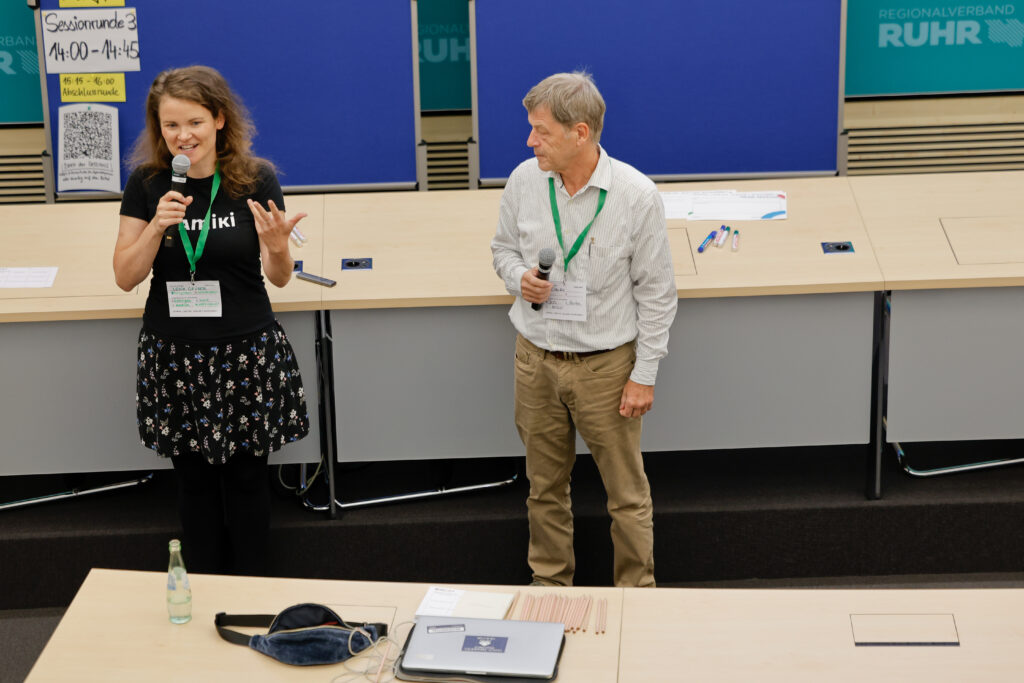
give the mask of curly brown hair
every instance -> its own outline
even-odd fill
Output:
[[[146,125],[134,144],[129,159],[129,166],[145,168],[151,177],[170,168],[171,155],[163,138],[159,117],[159,105],[163,96],[195,102],[210,111],[214,118],[223,115],[225,124],[216,137],[216,151],[222,179],[222,188],[235,199],[252,192],[258,184],[261,168],[275,169],[271,162],[253,155],[251,149],[255,128],[247,110],[239,97],[233,93],[224,77],[214,68],[199,65],[162,71],[153,81],[146,100]]]

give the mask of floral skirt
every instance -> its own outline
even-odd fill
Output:
[[[285,444],[302,438],[309,433],[309,420],[301,376],[292,348],[280,323],[275,322],[272,326],[239,339],[217,344],[189,343],[164,339],[143,327],[139,338],[137,380],[137,412],[139,433],[143,444],[165,457],[199,453],[211,464],[222,464],[237,453],[265,457]]]

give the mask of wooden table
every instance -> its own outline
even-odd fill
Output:
[[[870,443],[873,437],[871,404],[880,394],[873,370],[879,347],[889,350],[889,440],[1024,438],[1015,407],[1024,371],[1014,355],[1024,342],[1024,219],[1020,172],[705,182],[661,185],[662,190],[787,190],[790,216],[786,221],[731,222],[743,234],[740,251],[695,249],[715,223],[668,221],[680,306],[658,379],[656,409],[645,418],[644,450],[655,451]],[[342,437],[337,458],[348,461],[516,456],[523,452],[512,423],[511,358],[514,333],[507,320],[508,294],[492,271],[489,243],[496,224],[500,190],[288,196],[288,210],[311,213],[300,226],[311,240],[294,254],[310,271],[339,281],[333,289],[298,281],[270,293],[309,375],[314,365],[312,310],[333,315],[335,414]],[[147,286],[128,294],[114,288],[109,266],[118,206],[110,202],[0,207],[0,266],[60,265],[53,290],[0,290],[0,340],[9,351],[0,362],[5,404],[0,423],[15,453],[2,465],[6,474],[137,468],[140,459],[133,432],[130,356]],[[893,291],[892,343],[877,338],[880,292]],[[53,431],[32,418],[41,403],[66,426]],[[851,241],[854,253],[825,255],[820,248],[824,241]],[[373,258],[372,270],[341,270],[342,258]],[[78,410],[85,397],[110,396],[91,417]],[[75,452],[63,434],[89,434]]]
[[[310,242],[292,252],[309,271],[339,281],[329,290],[297,279],[281,290],[270,287],[273,304],[290,334],[306,376],[313,375],[314,316],[297,312],[325,310],[333,313],[335,413],[342,436],[337,458],[349,461],[515,456],[523,452],[512,423],[511,358],[514,334],[506,316],[512,298],[492,271],[489,244],[496,224],[500,190],[288,196],[288,209],[311,214],[300,225]],[[661,364],[656,409],[645,420],[644,449],[662,450],[868,443],[871,384],[873,293],[883,285],[846,179],[819,178],[664,185],[663,189],[786,189],[789,194],[789,220],[734,223],[743,232],[741,251],[716,250],[697,256],[694,250],[711,224],[670,221],[669,230],[681,306],[671,333],[669,357]],[[148,284],[126,294],[113,285],[109,261],[116,232],[116,202],[2,207],[1,266],[59,265],[54,290],[0,290],[0,336],[9,353],[0,363],[0,381],[21,393],[6,392],[1,428],[10,435],[15,455],[4,462],[3,474],[132,469],[151,461],[135,444],[132,348]],[[820,241],[851,240],[854,254],[822,255]],[[299,459],[316,460],[313,438],[286,449]],[[373,270],[341,270],[342,258],[373,258]],[[98,395],[108,397],[91,416],[78,409],[84,399]],[[57,415],[68,428],[50,430],[41,418]],[[44,402],[51,407],[45,414],[33,409]]]
[[[316,602],[331,606],[345,619],[383,621],[403,644],[410,622],[429,584],[340,581],[192,575],[193,619],[183,626],[169,623],[166,607],[166,573],[92,569],[27,679],[32,682],[77,680],[110,683],[116,681],[280,681],[327,681],[345,672],[344,665],[301,667],[282,664],[253,650],[223,641],[214,627],[215,613],[274,614],[293,604]],[[622,590],[613,588],[573,588],[556,590],[565,596],[586,594],[609,600],[608,631],[601,635],[591,632],[568,634],[558,679],[559,683],[599,683],[616,681]],[[474,586],[457,586],[465,589],[515,591],[539,596],[553,589]]]
[[[620,683],[678,680],[711,681],[810,683],[850,681],[905,682],[1019,681],[1024,665],[1024,589],[954,589],[932,590],[876,589],[844,590],[806,589],[625,589],[619,664]],[[891,633],[911,635],[934,632],[920,627],[922,614],[928,624],[936,618],[954,624],[959,646],[857,646],[854,637],[865,638],[856,625],[863,624],[864,615],[893,626]]]
[[[1024,342],[1024,216],[1024,172],[990,172],[849,178],[891,297],[886,439],[893,442],[1004,439],[1024,439],[1024,421],[1020,417],[1020,388],[1024,380],[1024,365],[1019,358]],[[991,455],[980,453],[978,460],[989,460]]]
[[[121,291],[114,282],[112,262],[118,227],[119,203],[106,201],[47,204],[17,204],[0,206],[0,267],[59,267],[53,288],[0,288],[0,323],[82,320],[140,319],[148,294],[149,278],[131,292]],[[306,212],[310,215],[298,224],[309,240],[307,247],[292,249],[295,259],[310,259],[313,273],[322,267],[324,195],[296,195],[286,198],[289,213]],[[294,279],[285,288],[267,287],[275,311],[317,311],[321,305],[322,287]]]
[[[124,292],[113,283],[112,256],[117,233],[119,202],[82,202],[0,206],[0,267],[59,267],[53,288],[0,289],[0,408],[0,431],[5,437],[4,457],[0,462],[0,475],[133,470],[170,467],[169,463],[139,445],[135,414],[135,357],[139,328],[149,286],[148,279],[131,292]],[[312,418],[310,436],[275,453],[272,462],[310,462],[319,460],[319,421],[315,418],[318,398],[314,349],[314,313],[320,309],[323,288],[294,278],[284,289],[268,286],[271,301],[292,342],[302,370]],[[299,224],[310,241],[306,247],[293,249],[296,258],[310,258],[318,270],[322,259],[323,195],[299,195],[287,199],[288,211],[307,211],[310,215]]]
[[[458,586],[471,590],[521,591],[522,595],[587,595],[608,600],[607,634],[568,634],[558,682],[747,681],[813,682],[826,681],[1018,681],[1024,662],[1024,589],[863,590],[783,589],[651,589]],[[170,625],[165,609],[165,573],[92,569],[29,676],[27,681],[210,681],[329,680],[344,671],[340,665],[307,668],[286,666],[254,651],[222,641],[212,624],[216,612],[274,614],[293,604],[316,601],[336,608],[344,618],[385,621],[404,638],[406,627],[429,584],[337,581],[192,575],[193,619],[187,625]],[[917,637],[934,634],[938,618],[940,635],[951,636],[959,645],[856,645],[878,634]]]
[[[789,219],[782,221],[731,222],[742,234],[741,250],[713,249],[698,256],[696,248],[715,223],[668,221],[680,308],[671,331],[668,357],[660,363],[655,410],[645,418],[643,448],[650,451],[862,443],[869,443],[875,293],[884,285],[849,185],[845,178],[807,178],[662,185],[663,190],[733,189],[789,191]],[[388,193],[327,196],[325,215],[325,273],[340,283],[323,295],[334,329],[334,360],[341,461],[519,456],[523,452],[512,420],[512,357],[515,333],[506,316],[511,299],[491,265],[490,243],[495,230],[501,191],[483,190],[472,192]],[[373,271],[340,270],[342,258],[373,257]],[[852,241],[854,253],[825,255],[822,241]]]

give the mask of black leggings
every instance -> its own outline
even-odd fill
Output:
[[[270,519],[270,490],[268,459],[243,453],[232,457],[224,465],[211,465],[201,455],[191,454],[171,458],[179,486],[179,513],[184,534],[183,551],[187,570],[198,573],[224,573],[250,575],[267,575]]]

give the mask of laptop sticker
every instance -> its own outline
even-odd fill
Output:
[[[462,650],[466,652],[497,653],[504,653],[506,649],[508,638],[504,637],[476,636],[466,636],[464,640]]]

